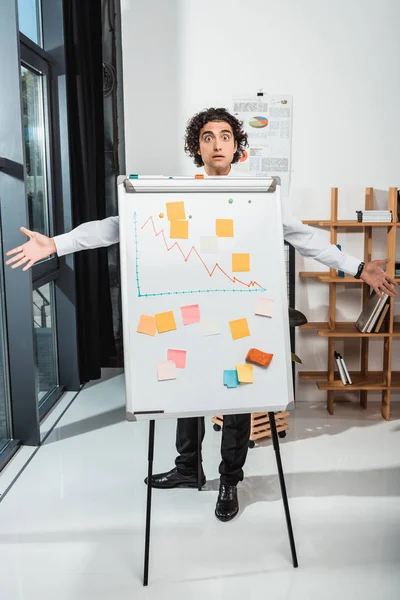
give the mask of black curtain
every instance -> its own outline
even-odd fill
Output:
[[[104,149],[103,92],[101,0],[64,0],[64,25],[66,60],[66,73],[72,206],[74,226],[92,220],[102,219],[106,217]],[[106,248],[80,252],[75,255],[77,299],[79,364],[81,383],[101,376],[101,366],[106,364],[111,356],[115,355],[107,253]]]

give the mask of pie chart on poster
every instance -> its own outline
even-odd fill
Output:
[[[254,128],[263,128],[267,126],[268,124],[268,120],[266,117],[260,116],[256,116],[251,120],[249,121],[249,125]]]

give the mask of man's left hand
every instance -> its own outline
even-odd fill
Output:
[[[397,282],[393,279],[384,271],[382,267],[390,262],[389,258],[384,260],[375,260],[365,264],[360,277],[364,281],[370,286],[372,287],[379,297],[383,298],[383,294],[385,293],[390,296],[395,296],[397,293],[395,289]]]

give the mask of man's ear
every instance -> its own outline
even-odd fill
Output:
[[[234,150],[235,148],[234,152],[236,153],[238,148],[238,143],[236,142],[235,141]]]
[[[200,148],[197,150],[197,154],[200,155],[201,155]]]

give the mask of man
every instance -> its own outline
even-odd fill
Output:
[[[195,115],[187,124],[185,140],[185,152],[191,156],[198,167],[204,166],[205,176],[228,176],[231,171],[231,165],[239,160],[247,144],[247,135],[242,128],[242,123],[223,108],[218,109],[210,108]],[[396,283],[381,269],[389,260],[375,260],[364,265],[360,260],[344,254],[335,246],[328,243],[319,230],[307,226],[286,211],[283,205],[283,227],[285,239],[300,251],[302,255],[316,259],[323,264],[348,273],[362,279],[380,295],[384,292],[393,297]],[[25,265],[22,270],[27,270],[37,261],[55,253],[60,256],[80,250],[110,245],[119,241],[119,221],[117,216],[99,221],[85,223],[68,233],[52,238],[20,228],[30,239],[27,243],[8,252],[13,258],[7,261],[14,268]],[[243,479],[243,467],[246,459],[250,429],[250,415],[225,415],[221,446],[222,461],[219,468],[221,480],[215,515],[222,521],[230,521],[238,513],[237,483]],[[158,488],[197,487],[198,472],[197,448],[198,418],[178,419],[176,443],[178,454],[174,467],[170,472],[153,475],[152,486]],[[203,470],[201,474],[202,485],[206,482]],[[201,433],[202,440],[204,436],[204,418]]]

